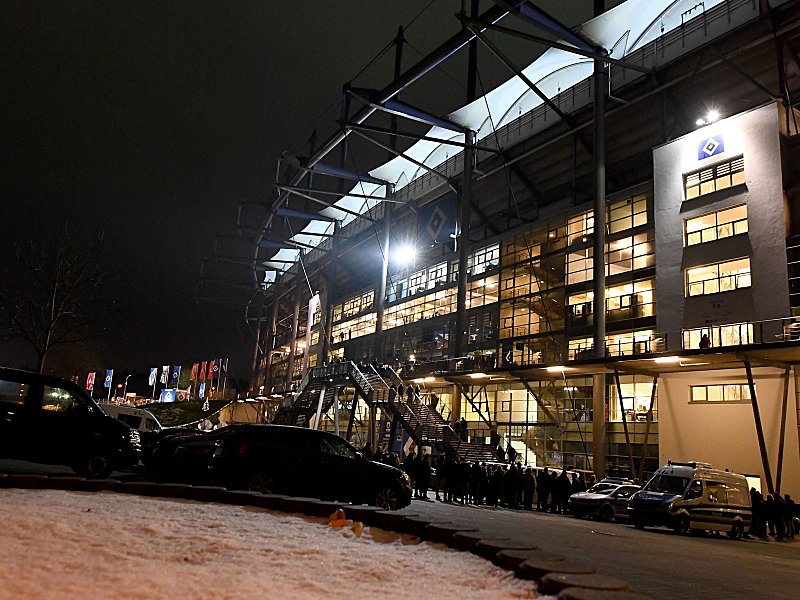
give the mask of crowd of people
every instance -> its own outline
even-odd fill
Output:
[[[596,481],[593,473],[587,480],[581,472],[569,474],[564,468],[560,472],[546,468],[538,470],[519,464],[490,464],[464,461],[441,454],[433,462],[431,455],[411,453],[401,462],[398,454],[380,449],[374,452],[368,443],[361,452],[373,460],[401,468],[407,473],[413,482],[415,498],[429,500],[428,492],[432,490],[436,501],[518,509],[543,511],[566,514],[569,495],[589,489]]]
[[[549,512],[567,515],[567,503],[570,495],[587,490],[597,482],[594,473],[585,478],[583,473],[568,473],[566,469],[535,469],[519,464],[490,464],[465,461],[440,455],[434,459],[428,454],[411,453],[402,461],[397,453],[380,449],[373,451],[368,443],[361,451],[367,458],[403,469],[412,480],[415,498],[430,501],[429,492],[433,492],[436,501]],[[749,535],[760,539],[791,540],[799,533],[794,501],[790,494],[769,494],[765,497],[754,488],[750,491],[752,507],[752,523]]]
[[[797,521],[795,507],[795,503],[790,494],[768,494],[765,498],[756,488],[751,488],[750,492],[752,511],[752,517],[750,535],[762,539],[775,538],[776,541],[793,540],[797,533]]]

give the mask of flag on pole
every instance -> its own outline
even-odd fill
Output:
[[[213,377],[212,381],[219,381],[220,371],[222,363],[222,359],[220,358],[214,363],[213,372]]]
[[[111,370],[106,370],[106,374],[104,383],[104,387],[106,388],[110,388],[112,383],[113,377],[113,369],[109,369]]]
[[[92,391],[94,386],[95,380],[95,372],[91,372],[87,374],[86,388],[88,391]]]
[[[169,371],[170,366],[165,364],[162,368],[162,372],[160,380],[161,383],[166,385],[168,381]]]
[[[201,383],[199,386],[199,390],[198,394],[200,399],[204,398],[205,394],[205,383]]]
[[[149,379],[148,381],[150,386],[154,386],[156,384],[157,378],[157,367],[153,367],[155,368],[150,368]]]
[[[227,375],[228,369],[228,359],[227,356],[224,360],[224,365],[222,369],[222,373],[225,375]]]
[[[181,367],[180,365],[173,365],[172,370],[172,375],[170,380],[170,384],[177,387],[180,375]]]
[[[192,367],[190,377],[190,381],[194,381],[193,382],[197,380],[198,368],[199,364],[198,363],[194,363]]]
[[[200,368],[199,381],[204,381],[206,378],[206,366],[207,364],[204,360],[201,364]]]
[[[213,383],[213,377],[215,370],[215,362],[216,361],[213,360],[209,361],[208,370],[208,381],[212,381]]]

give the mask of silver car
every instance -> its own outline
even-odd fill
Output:
[[[589,490],[572,494],[568,501],[568,511],[576,517],[592,516],[605,521],[628,519],[627,507],[630,496],[641,488],[630,480],[607,478],[592,486]]]

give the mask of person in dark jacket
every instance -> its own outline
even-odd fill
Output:
[[[756,488],[752,487],[750,491],[752,517],[751,520],[750,535],[757,537],[765,537],[766,533],[764,527],[765,523],[764,516],[763,498],[761,493]]]
[[[523,497],[523,509],[528,511],[532,510],[534,494],[536,490],[536,480],[530,467],[527,467],[523,475],[522,487]]]
[[[546,467],[537,474],[537,510],[546,512],[549,507],[549,500],[551,485],[550,473]]]
[[[417,459],[416,464],[415,497],[425,500],[428,500],[427,493],[430,483],[431,471],[430,455],[422,455]]]

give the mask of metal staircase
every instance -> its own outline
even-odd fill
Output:
[[[300,390],[291,406],[280,408],[272,423],[307,427],[315,414],[324,415],[333,405],[337,388],[352,387],[368,406],[380,409],[386,421],[383,426],[382,441],[389,440],[399,427],[407,432],[418,447],[427,446],[443,449],[448,456],[457,457],[462,461],[497,462],[495,451],[491,446],[462,441],[444,417],[414,396],[411,402],[397,395],[390,401],[391,384],[398,386],[403,382],[392,369],[388,369],[380,373],[371,365],[357,365],[352,362],[341,362],[326,366],[314,367],[308,370],[301,384]]]

